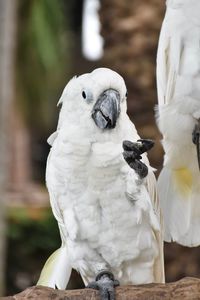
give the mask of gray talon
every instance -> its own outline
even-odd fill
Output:
[[[149,139],[140,139],[136,141],[138,142],[132,142],[127,140],[123,141],[123,149],[126,151],[133,151],[137,153],[140,155],[145,152],[150,150],[154,145],[154,141],[153,141]]]
[[[149,151],[154,145],[155,143],[153,140],[149,139],[140,139],[136,142],[141,142],[142,144],[140,147],[141,154],[142,153]]]
[[[152,140],[146,139],[141,139],[136,142],[127,141],[123,141],[123,150],[124,148],[123,156],[125,160],[131,168],[135,170],[140,177],[141,178],[143,178],[147,176],[148,172],[148,168],[144,163],[139,160],[143,159],[141,155],[145,152],[149,150],[153,147],[154,143]]]
[[[96,281],[92,282],[88,284],[87,288],[92,288],[98,290],[99,290],[100,294],[101,300],[115,300],[115,287],[119,285],[119,281],[115,279],[112,273],[108,271],[103,271],[99,273],[96,278]]]

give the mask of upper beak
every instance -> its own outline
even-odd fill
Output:
[[[99,128],[104,129],[111,129],[115,127],[118,118],[120,113],[120,95],[118,91],[111,89],[109,89],[105,91],[98,97],[97,101],[94,106],[92,112],[92,117],[95,123]]]

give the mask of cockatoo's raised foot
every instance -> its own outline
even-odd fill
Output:
[[[200,120],[197,121],[199,122],[195,125],[192,135],[192,139],[193,143],[196,145],[197,151],[197,155],[199,168],[200,170]]]
[[[126,141],[123,142],[123,147],[124,151],[123,154],[124,158],[130,167],[134,169],[140,177],[141,178],[143,178],[147,176],[148,172],[148,168],[144,163],[140,161],[142,157],[143,156],[140,155],[149,150],[153,147],[154,143],[152,140],[146,139],[141,139],[136,142]]]
[[[96,277],[96,281],[92,282],[88,284],[87,288],[90,288],[99,290],[100,294],[101,300],[114,300],[115,298],[115,287],[120,285],[118,280],[115,280],[114,276],[111,272],[107,271],[101,271]]]

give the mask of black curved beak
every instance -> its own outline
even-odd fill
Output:
[[[192,134],[192,138],[193,142],[196,146],[197,156],[199,169],[200,171],[200,119],[199,119],[197,124],[196,124]]]
[[[110,129],[115,128],[117,120],[119,116],[120,112],[120,95],[118,91],[111,89],[109,89],[105,91],[98,97],[97,101],[94,106],[92,112],[92,117],[96,125],[101,129]]]

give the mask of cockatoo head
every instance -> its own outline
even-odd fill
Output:
[[[90,73],[85,74],[78,77],[74,77],[67,85],[64,90],[59,103],[62,103],[62,107],[60,117],[60,123],[70,119],[81,126],[94,127],[99,130],[104,131],[109,131],[116,127],[121,116],[126,113],[126,107],[127,90],[123,78],[117,73],[107,68],[99,68]]]

